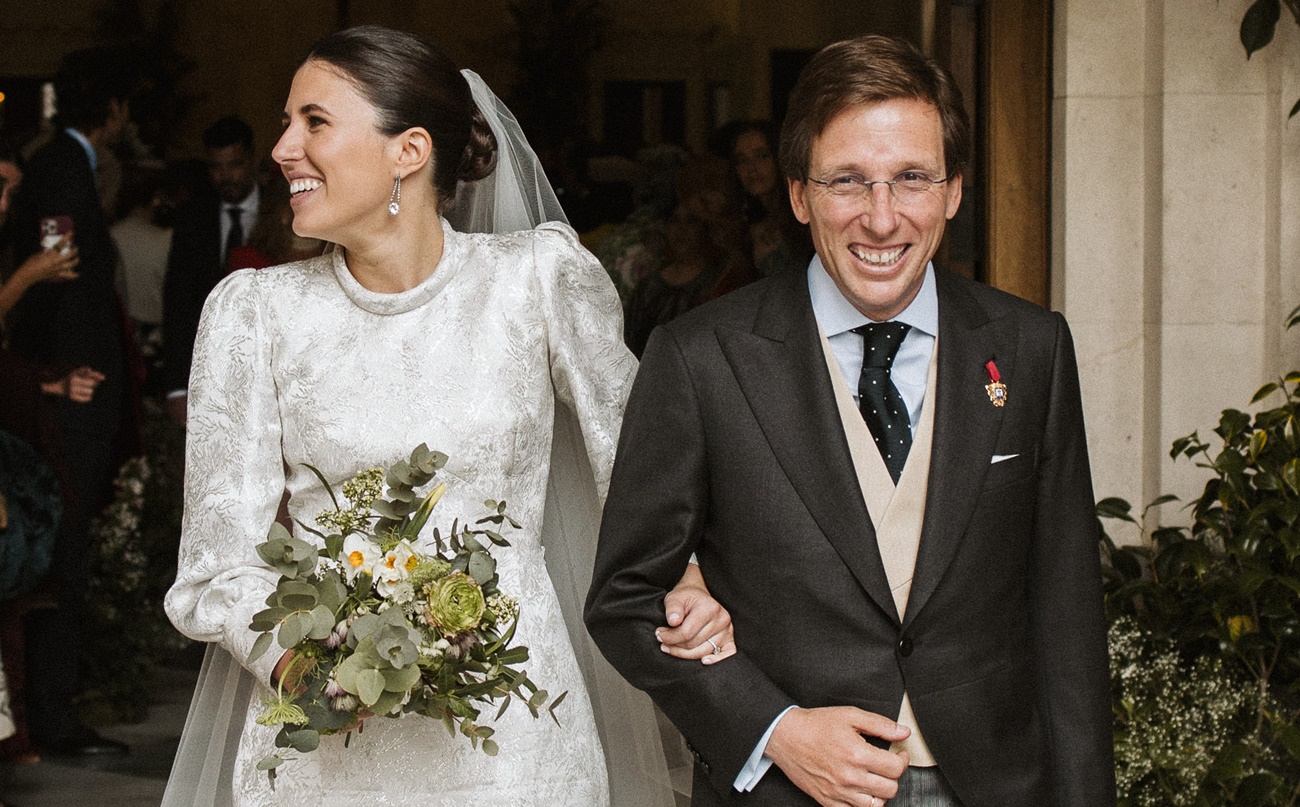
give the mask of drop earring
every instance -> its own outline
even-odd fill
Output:
[[[401,177],[400,174],[396,176],[388,207],[388,211],[391,216],[395,216],[400,212],[401,189]]]

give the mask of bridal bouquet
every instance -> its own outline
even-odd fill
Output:
[[[298,524],[322,540],[323,549],[293,536],[276,523],[256,552],[281,574],[276,590],[267,598],[267,608],[254,616],[249,628],[259,633],[249,660],[260,658],[274,642],[294,655],[258,723],[280,727],[275,747],[307,753],[317,749],[322,735],[360,731],[363,719],[373,716],[398,717],[412,713],[440,719],[454,736],[457,730],[490,756],[498,753],[493,728],[479,724],[480,706],[499,702],[498,718],[514,699],[522,700],[535,718],[544,710],[552,716],[567,692],[551,700],[517,667],[528,659],[528,648],[511,644],[519,611],[518,601],[499,589],[496,563],[487,545],[509,546],[496,529],[520,526],[506,514],[505,502],[485,501],[488,514],[472,527],[455,520],[446,536],[433,528],[433,553],[418,549],[418,536],[447,487],[440,483],[421,498],[415,490],[432,482],[448,457],[422,445],[386,471],[373,467],[343,484],[342,495],[351,506],[344,508],[319,470],[309,466],[329,493],[335,507],[316,516],[317,529]],[[277,767],[287,759],[278,751],[257,763],[274,784]]]

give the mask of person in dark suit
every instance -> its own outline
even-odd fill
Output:
[[[588,629],[615,668],[650,695],[684,734],[696,758],[693,804],[1020,807],[1097,807],[1115,803],[1107,654],[1095,518],[1075,357],[1063,317],[935,267],[930,261],[960,203],[962,171],[969,157],[969,125],[957,90],[944,70],[903,41],[869,36],[832,44],[813,58],[791,95],[780,155],[796,216],[810,226],[817,253],[807,270],[754,283],[663,326],[651,338],[626,409],[586,611]],[[653,634],[660,601],[694,553],[714,596],[731,612],[737,653],[703,668],[664,655]]]
[[[253,133],[247,122],[231,115],[214,122],[202,135],[213,193],[199,196],[176,211],[163,291],[163,389],[167,390],[167,409],[173,421],[184,426],[191,359],[201,311],[209,293],[228,272],[239,267],[230,265],[230,252],[244,245],[257,220],[261,195],[257,180]]]
[[[32,287],[12,312],[11,349],[31,363],[59,367],[91,366],[104,375],[91,401],[83,403],[64,398],[55,402],[63,468],[68,472],[69,496],[54,548],[51,578],[59,593],[56,608],[33,611],[28,620],[28,715],[31,738],[42,751],[58,754],[123,753],[126,746],[100,736],[81,722],[73,701],[81,688],[78,673],[79,638],[84,602],[90,521],[109,496],[123,442],[132,436],[122,424],[132,398],[123,312],[115,290],[116,255],[98,193],[97,151],[117,143],[129,119],[129,100],[135,85],[125,56],[101,47],[69,53],[54,80],[58,130],[31,157],[11,215],[17,260],[65,243],[49,233],[70,224],[80,259],[75,278]]]

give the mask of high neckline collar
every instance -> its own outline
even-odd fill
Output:
[[[336,279],[344,292],[357,306],[370,313],[380,315],[398,315],[414,310],[424,305],[437,296],[455,274],[461,263],[460,256],[463,249],[462,236],[451,228],[443,218],[444,242],[442,256],[430,276],[413,288],[401,292],[389,293],[371,291],[360,284],[348,269],[344,248],[337,245],[332,247],[329,254]]]

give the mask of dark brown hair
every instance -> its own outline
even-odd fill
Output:
[[[484,116],[473,101],[470,88],[454,62],[434,44],[413,34],[375,25],[363,25],[330,34],[316,43],[302,63],[317,61],[330,65],[351,81],[378,113],[378,129],[389,137],[419,126],[429,132],[433,142],[433,182],[441,207],[454,203],[457,181],[472,182],[487,176],[496,168],[497,144]]]
[[[802,72],[790,96],[787,114],[781,131],[780,166],[787,178],[806,181],[813,141],[837,114],[849,108],[896,99],[916,99],[932,103],[938,110],[942,125],[946,170],[950,176],[961,173],[970,160],[970,124],[960,92],[948,71],[934,60],[927,58],[908,41],[877,35],[867,35],[830,44],[814,56]]]

